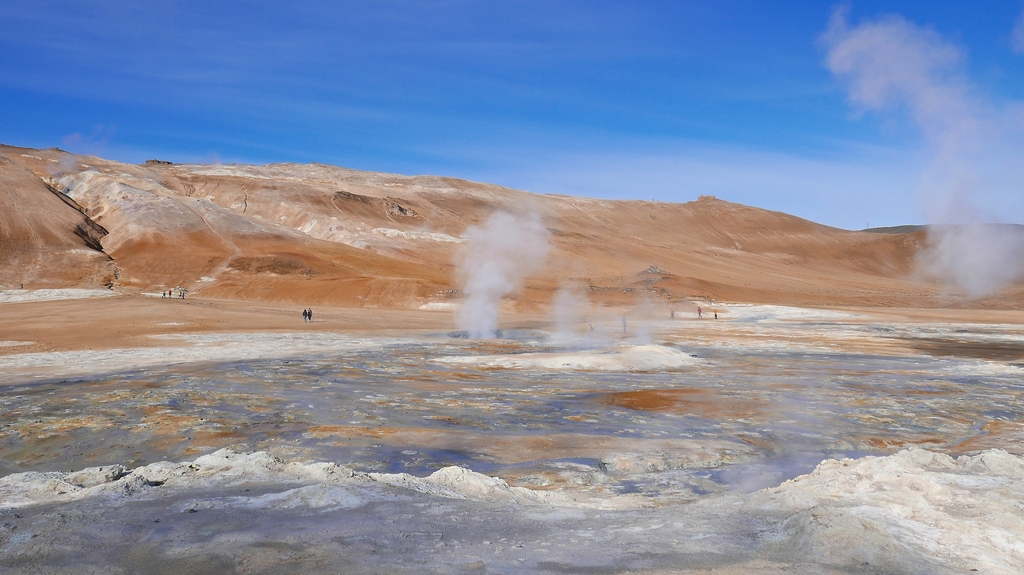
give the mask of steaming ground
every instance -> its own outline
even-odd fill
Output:
[[[495,340],[454,339],[442,330],[352,333],[329,311],[318,321],[338,323],[337,331],[299,330],[150,334],[145,345],[101,350],[64,350],[55,359],[14,346],[0,348],[0,565],[13,572],[140,573],[600,572],[831,573],[1019,573],[1024,567],[1024,384],[1024,332],[1018,323],[938,322],[854,312],[765,306],[722,305],[719,319],[633,321],[624,335],[616,315],[555,337],[546,324],[524,322]],[[8,304],[64,309],[56,302]],[[154,325],[193,321],[182,313],[179,322],[154,317]],[[87,305],[111,306],[105,297]]]
[[[636,345],[626,344],[607,348],[587,349],[560,349],[553,351],[447,357],[436,359],[441,363],[509,369],[600,371],[653,371],[673,369],[691,366],[697,362],[692,356],[670,347],[657,345]]]
[[[117,292],[109,290],[69,288],[64,289],[12,290],[0,290],[0,303],[10,303],[34,301],[45,301],[86,298],[117,296]]]

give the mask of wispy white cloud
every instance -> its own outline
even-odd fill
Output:
[[[1023,11],[1017,19],[1012,32],[1011,41],[1011,46],[1015,53],[1024,54],[1024,13]]]
[[[66,135],[61,138],[61,143],[67,150],[77,154],[96,155],[98,156],[104,154],[111,139],[116,131],[116,126],[108,124],[96,124],[89,133],[76,132]]]

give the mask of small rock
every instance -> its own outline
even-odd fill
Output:
[[[117,464],[108,466],[94,467],[90,467],[74,473],[67,474],[64,479],[68,483],[85,488],[112,482],[119,479],[128,473],[127,468],[122,465]]]

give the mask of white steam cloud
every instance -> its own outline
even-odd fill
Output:
[[[466,240],[457,262],[457,269],[465,299],[456,317],[458,328],[474,338],[496,338],[501,300],[505,296],[520,288],[524,279],[541,268],[549,249],[548,232],[536,214],[518,215],[498,211],[492,214],[483,225],[468,228],[462,237]]]
[[[822,39],[828,50],[827,65],[832,72],[847,81],[851,103],[866,110],[894,110],[907,116],[922,133],[934,157],[930,167],[922,174],[919,193],[925,215],[931,223],[927,248],[921,252],[920,264],[924,271],[976,297],[992,293],[1024,276],[1024,235],[1010,226],[993,226],[988,223],[1012,217],[1024,194],[1024,105],[1018,102],[1000,105],[982,95],[965,75],[962,51],[931,29],[920,27],[896,15],[849,27],[844,9],[837,9]]]
[[[591,307],[586,292],[581,285],[562,285],[555,294],[552,301],[552,313],[555,323],[554,340],[560,342],[570,342],[579,340],[583,336],[590,336],[589,325],[587,321],[587,315]]]
[[[1021,277],[1021,262],[1024,258],[1024,233],[1009,226],[988,225],[976,223],[956,226],[937,226],[930,231],[932,244],[926,252],[931,268],[931,272],[948,283],[959,286],[970,295],[975,297],[993,293]]]

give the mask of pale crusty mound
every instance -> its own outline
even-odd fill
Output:
[[[521,505],[611,509],[662,508],[685,524],[687,515],[717,517],[724,526],[741,516],[746,523],[759,516],[776,526],[761,534],[758,544],[760,558],[788,562],[796,558],[842,569],[853,567],[869,572],[929,573],[968,572],[1015,574],[1024,570],[1024,459],[997,449],[958,458],[919,449],[904,450],[893,456],[824,461],[812,473],[755,494],[718,496],[695,505],[636,501],[627,496],[593,498],[568,490],[551,492],[509,486],[504,480],[449,466],[421,479],[407,474],[361,473],[337,464],[285,462],[264,452],[240,453],[223,449],[184,463],[159,462],[129,470],[119,465],[89,468],[78,472],[22,473],[0,478],[0,508],[23,508],[40,504],[92,500],[113,508],[187,493],[178,513],[205,509],[354,509],[379,498],[384,489],[402,489],[440,498]],[[250,493],[236,489],[231,497],[215,490],[235,486],[264,486]],[[653,532],[664,537],[681,536],[666,526]],[[621,515],[615,523],[616,532],[633,530],[622,526],[629,516]],[[638,515],[639,531],[650,531],[650,520]]]
[[[509,486],[505,481],[455,466],[445,467],[422,479],[407,474],[361,473],[333,463],[309,463],[285,462],[264,452],[241,453],[228,449],[222,449],[188,462],[158,462],[130,470],[119,464],[89,468],[75,472],[28,472],[0,477],[0,508],[16,508],[45,503],[61,503],[99,497],[114,504],[160,496],[167,491],[201,493],[206,490],[227,485],[270,485],[286,489],[274,498],[276,505],[321,507],[319,500],[309,498],[315,487],[385,485],[446,498],[514,502],[520,504],[543,504],[597,506],[606,502],[564,497],[558,494]],[[264,504],[269,498],[263,497],[259,501]]]
[[[789,481],[777,488],[757,493],[748,503],[749,507],[792,513],[784,528],[793,535],[780,544],[783,555],[786,547],[799,548],[823,563],[839,565],[862,561],[901,570],[903,558],[924,556],[960,571],[1012,574],[1024,572],[1024,459],[997,449],[955,459],[947,455],[914,448],[885,457],[823,461],[811,474]]]

